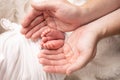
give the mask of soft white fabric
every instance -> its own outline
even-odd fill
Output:
[[[0,35],[0,80],[64,80],[65,75],[51,74],[47,73],[43,71],[42,65],[40,65],[38,61],[37,54],[40,53],[40,48],[38,44],[38,42],[32,42],[32,41],[25,38],[20,32],[20,30],[21,26],[11,22],[5,19],[2,19],[1,22],[2,26],[8,31]]]
[[[20,23],[27,11],[29,10],[30,6],[30,0],[0,0],[0,19],[5,18],[11,20],[9,21],[14,21],[16,23]],[[4,32],[5,31],[1,26],[0,24],[0,33]]]
[[[0,0],[0,19],[5,18],[10,19],[8,20],[13,21],[17,23],[21,23],[20,22],[23,18],[27,11],[29,10],[30,6],[30,1],[32,0]]]

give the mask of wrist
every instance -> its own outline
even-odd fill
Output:
[[[99,24],[93,24],[92,23],[85,25],[86,26],[83,26],[87,28],[87,32],[88,32],[92,35],[93,35],[96,40],[99,41],[104,38],[107,32],[106,28],[103,28],[101,25],[99,28]]]
[[[92,21],[93,20],[89,17],[92,16],[88,13],[90,13],[89,10],[86,5],[80,5],[82,6],[77,6],[77,8],[79,15],[80,26],[83,25],[84,25]]]

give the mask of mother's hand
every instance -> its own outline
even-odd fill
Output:
[[[22,32],[22,33],[26,35],[27,38],[31,38],[35,39],[40,38],[41,28],[47,25],[47,26],[58,29],[59,30],[64,32],[74,30],[80,26],[81,24],[81,18],[82,10],[80,9],[81,8],[72,4],[66,0],[44,0],[41,2],[33,2],[32,5],[33,8],[25,18],[22,24],[23,27]]]
[[[73,32],[71,36],[70,36],[67,41],[66,39],[65,45],[61,48],[57,50],[42,50],[41,54],[40,52],[39,55],[39,62],[44,65],[44,69],[46,72],[55,73],[59,73],[68,74],[68,75],[80,69],[86,65],[87,63],[93,59],[96,53],[96,45],[98,41],[98,37],[97,32],[89,28],[91,26],[85,26],[80,28],[79,28]]]

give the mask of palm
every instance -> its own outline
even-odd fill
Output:
[[[56,29],[64,32],[69,31],[75,30],[78,26],[79,24],[75,22],[68,22],[70,23],[65,22],[65,20],[64,19],[60,20],[59,18],[53,17],[47,17],[46,20],[48,26],[53,28],[57,28]],[[69,19],[68,18],[68,20],[69,20]]]
[[[82,27],[84,28],[81,28],[72,33],[72,34],[65,43],[65,44],[62,49],[60,53],[60,51],[54,54],[48,55],[45,56],[53,56],[52,58],[42,57],[39,59],[43,58],[41,59],[47,59],[49,60],[47,61],[42,60],[44,61],[39,63],[45,64],[44,67],[45,71],[49,72],[58,73],[66,73],[68,74],[77,70],[81,68],[87,64],[89,60],[90,61],[95,55],[96,47],[96,43],[97,41],[95,37],[92,32],[88,32],[90,31],[86,29],[88,28]],[[61,57],[59,56],[55,56],[57,55],[55,54],[59,55],[57,54],[61,55],[59,54],[64,55],[60,58],[56,58],[58,57]],[[55,58],[57,59],[53,59],[54,56],[55,57],[57,57]],[[51,53],[50,50],[49,52]],[[43,53],[45,54],[45,52]]]

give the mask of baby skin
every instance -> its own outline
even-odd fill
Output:
[[[58,30],[47,27],[42,33],[41,36],[42,39],[41,44],[42,48],[45,49],[54,50],[59,48],[63,46],[64,45],[64,41],[65,37],[64,33]]]

